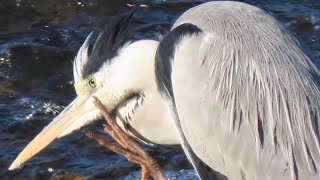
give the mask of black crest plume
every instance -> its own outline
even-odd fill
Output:
[[[84,65],[82,77],[87,78],[91,74],[97,72],[104,62],[109,61],[113,58],[118,55],[118,50],[128,41],[129,37],[128,26],[136,9],[134,9],[128,13],[124,15],[113,17],[109,23],[105,25],[103,32],[101,33],[93,47],[92,53],[91,53],[89,61]]]

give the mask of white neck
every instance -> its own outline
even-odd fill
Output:
[[[127,67],[126,71],[120,71],[123,72],[127,72],[127,78],[131,78],[130,83],[137,89],[143,93],[144,97],[143,99],[135,99],[120,108],[119,111],[122,117],[127,117],[127,122],[139,135],[125,128],[125,126],[119,118],[117,118],[118,124],[132,136],[141,136],[145,139],[155,144],[168,145],[175,145],[179,144],[178,133],[174,123],[174,120],[171,114],[171,110],[167,102],[161,96],[157,88],[155,73],[155,55],[158,44],[158,42],[149,40],[140,40],[123,49],[124,53],[120,52],[123,62],[119,61],[119,64],[113,64],[122,68]],[[110,68],[115,70],[118,68]]]

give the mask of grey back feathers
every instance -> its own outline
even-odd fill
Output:
[[[209,86],[211,92],[217,92],[212,100],[223,106],[228,118],[230,132],[239,133],[239,129],[243,127],[251,131],[256,144],[257,156],[266,149],[276,154],[283,153],[289,165],[293,179],[298,179],[299,175],[297,169],[307,169],[311,172],[319,172],[320,164],[319,132],[320,104],[320,97],[319,86],[313,76],[320,77],[319,71],[312,63],[311,58],[303,49],[297,40],[290,35],[276,20],[261,9],[243,3],[229,2],[212,2],[198,6],[188,11],[178,19],[173,28],[185,23],[192,23],[201,28],[207,36],[208,44],[201,49],[202,67],[208,69],[211,82]]]
[[[202,31],[200,28],[194,25],[189,23],[185,23],[185,24],[180,25],[174,29],[165,36],[163,38],[159,44],[156,55],[156,62],[155,67],[156,65],[155,72],[157,81],[157,85],[160,91],[161,92],[165,94],[166,93],[170,93],[167,95],[169,95],[173,98],[171,79],[172,64],[174,59],[175,49],[178,44],[183,37],[201,33]]]
[[[263,148],[265,139],[269,138],[276,150],[278,145],[287,157],[293,178],[298,177],[296,169],[307,166],[311,171],[319,171],[319,143],[319,125],[316,123],[320,116],[320,95],[318,86],[312,76],[310,72],[318,72],[309,59],[299,47],[296,40],[286,33],[284,29],[272,18],[267,15],[269,25],[262,27],[259,21],[260,16],[252,17],[254,25],[250,26],[238,22],[244,21],[241,16],[239,17],[234,17],[228,21],[216,21],[213,27],[223,27],[227,26],[238,34],[235,38],[226,33],[225,40],[219,40],[225,44],[217,43],[209,48],[215,48],[216,54],[211,54],[204,59],[209,61],[209,58],[215,60],[210,62],[211,66],[212,89],[217,91],[216,99],[224,106],[226,111],[229,115],[230,130],[236,133],[240,126],[245,125],[251,129],[256,140],[257,150],[258,155]],[[251,33],[255,35],[255,38],[251,38]],[[239,42],[243,45],[238,47]]]
[[[85,79],[90,75],[98,71],[103,64],[111,60],[118,55],[118,51],[128,42],[130,38],[130,34],[128,31],[128,26],[131,19],[135,11],[135,9],[130,12],[130,13],[114,17],[111,19],[110,23],[106,24],[103,31],[99,36],[96,41],[93,47],[91,54],[89,55],[88,49],[89,45],[89,41],[91,34],[87,37],[85,42],[80,49],[76,58],[74,66],[79,68],[74,68],[79,76],[81,76],[77,78]]]

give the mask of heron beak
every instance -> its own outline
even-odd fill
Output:
[[[65,130],[66,130],[82,116],[87,113],[89,109],[86,105],[87,99],[80,99],[78,96],[74,101],[69,104],[56,118],[37,135],[25,148],[18,156],[8,169],[12,170],[20,166],[38,153],[50,144],[56,139],[62,136]]]

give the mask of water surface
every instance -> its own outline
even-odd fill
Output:
[[[133,29],[132,33],[136,39],[147,38],[154,38],[167,32],[172,24],[179,15],[189,8],[207,1],[203,0],[194,1],[188,0],[151,0],[147,1],[101,0],[50,0],[46,1],[38,0],[13,0],[9,1],[0,1],[0,179],[138,179],[140,175],[140,168],[121,157],[101,147],[97,143],[90,140],[80,131],[61,139],[50,146],[20,169],[10,172],[6,170],[18,154],[27,144],[36,135],[76,96],[73,87],[72,60],[85,38],[92,31],[99,33],[111,17],[131,9],[133,4],[141,6],[134,15],[131,27]],[[247,2],[258,6],[272,14],[295,34],[302,38],[318,57],[320,54],[320,4],[318,0],[288,0],[284,1],[268,0],[248,0]],[[171,179],[196,179],[195,174],[181,150],[177,148],[153,147],[145,147],[154,156]],[[85,128],[103,134],[102,128],[103,120]]]

